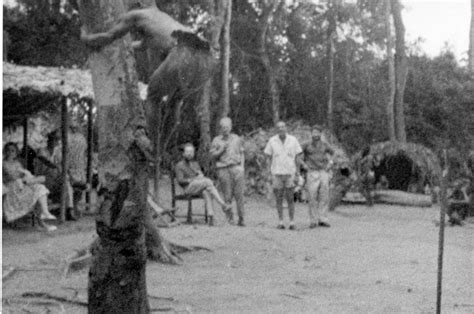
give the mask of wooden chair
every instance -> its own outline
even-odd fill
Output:
[[[187,217],[186,222],[192,225],[192,216],[204,216],[206,224],[208,221],[208,212],[206,204],[204,210],[204,214],[193,213],[192,201],[198,199],[203,199],[203,195],[188,195],[183,193],[181,194],[177,194],[176,189],[176,183],[174,169],[170,171],[171,187],[171,192],[172,196],[171,201],[172,208],[175,210],[177,201],[186,201],[188,204],[188,210],[186,216],[173,215],[176,217]]]

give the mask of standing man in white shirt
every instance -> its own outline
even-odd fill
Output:
[[[276,124],[278,134],[270,138],[263,152],[271,158],[271,169],[273,188],[276,199],[276,203],[279,219],[278,229],[286,229],[283,220],[283,199],[287,200],[290,221],[289,226],[289,230],[295,230],[294,217],[295,208],[294,199],[295,178],[297,170],[297,166],[296,157],[302,153],[302,149],[297,139],[293,136],[287,133],[286,125],[282,120]]]

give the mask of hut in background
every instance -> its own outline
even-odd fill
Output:
[[[434,152],[422,145],[413,143],[404,143],[388,141],[374,144],[370,146],[370,154],[375,157],[380,161],[379,165],[374,169],[376,182],[379,182],[381,177],[384,175],[388,182],[388,189],[401,191],[423,193],[425,185],[433,186],[439,185],[441,173],[440,161]],[[358,164],[361,159],[361,152],[359,152],[353,158],[354,164]]]

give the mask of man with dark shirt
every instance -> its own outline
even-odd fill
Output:
[[[190,143],[185,145],[183,155],[183,160],[177,163],[175,170],[177,181],[184,190],[184,193],[188,195],[195,195],[202,194],[205,201],[209,217],[209,225],[214,226],[214,213],[212,199],[216,200],[228,217],[228,213],[231,209],[231,205],[225,203],[225,202],[219,194],[211,179],[208,178],[203,175],[201,168],[198,163],[194,160],[195,152],[194,146]]]
[[[318,128],[314,127],[311,134],[312,138],[312,142],[303,145],[303,151],[304,161],[301,162],[301,166],[307,171],[307,177],[306,188],[308,193],[309,203],[310,228],[314,228],[318,225],[324,227],[330,227],[327,215],[329,207],[329,185],[330,175],[328,171],[330,167],[330,163],[329,155],[333,155],[334,153],[333,149],[325,142],[321,140],[322,131]]]

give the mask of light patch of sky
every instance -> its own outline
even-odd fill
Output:
[[[437,56],[444,50],[446,42],[450,49],[454,52],[458,60],[464,63],[467,55],[469,40],[470,14],[470,0],[404,0],[402,2],[405,8],[402,13],[406,29],[407,42],[413,41],[420,37],[425,40],[420,44],[422,52],[424,52],[429,56]]]

